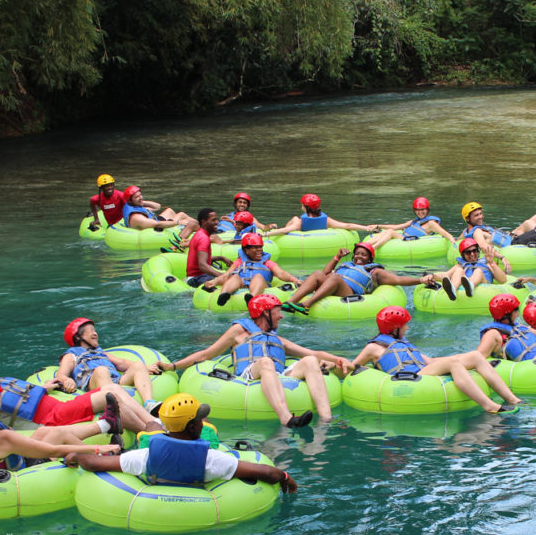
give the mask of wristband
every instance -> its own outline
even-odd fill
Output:
[[[337,365],[338,367],[342,367],[342,358],[337,358]]]
[[[340,257],[336,255],[335,255],[333,259],[337,262],[341,261],[340,260]]]
[[[96,455],[100,455],[100,453],[99,446],[95,446],[94,450],[95,454]]]
[[[173,371],[176,371],[177,370],[176,366],[176,362],[173,362]]]
[[[284,471],[283,472],[283,477],[280,481],[280,483],[283,483],[288,481],[290,476],[289,476],[288,472]]]

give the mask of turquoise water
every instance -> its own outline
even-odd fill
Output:
[[[132,183],[142,186],[146,197],[194,214],[205,205],[227,214],[234,193],[245,190],[253,196],[252,210],[261,221],[283,224],[298,210],[298,200],[305,191],[319,193],[325,210],[334,218],[364,223],[399,222],[412,218],[411,203],[416,196],[426,195],[447,229],[456,234],[462,230],[461,205],[472,199],[484,204],[488,223],[512,227],[536,212],[533,200],[536,129],[536,93],[532,90],[497,89],[398,93],[246,107],[203,118],[88,125],[24,139],[3,141],[0,145],[0,182],[4,207],[0,228],[2,286],[0,290],[0,339],[2,346],[1,374],[25,377],[42,365],[54,364],[64,348],[62,332],[73,317],[86,316],[96,321],[103,347],[130,342],[155,347],[173,360],[206,346],[227,328],[233,316],[194,310],[187,295],[154,295],[142,293],[139,281],[144,256],[138,253],[115,253],[102,244],[82,241],[77,234],[98,174],[111,173],[122,188]],[[430,418],[397,418],[361,413],[343,406],[335,410],[336,421],[326,427],[315,422],[311,431],[294,432],[271,423],[216,422],[224,439],[247,438],[295,477],[300,487],[298,495],[282,497],[271,511],[257,519],[232,528],[227,533],[251,534],[384,533],[421,534],[482,533],[527,534],[536,532],[533,437],[536,417],[533,398],[518,415],[498,419],[478,411]],[[414,311],[408,289],[409,308],[414,318],[409,336],[426,354],[437,356],[475,348],[484,318],[440,317]],[[328,322],[286,317],[280,329],[281,334],[305,345],[352,357],[375,332],[374,322]],[[73,511],[2,522],[2,533],[107,533],[111,530],[91,524]],[[297,266],[297,273],[306,274],[313,266]],[[415,266],[407,271],[421,274],[424,266]]]

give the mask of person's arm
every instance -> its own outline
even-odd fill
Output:
[[[322,270],[324,274],[329,275],[335,268],[338,263],[341,259],[342,258],[350,254],[349,250],[345,248],[341,248],[335,256],[324,266],[323,270]]]
[[[536,284],[536,277],[532,277],[526,276],[528,277],[522,277],[518,278],[516,282],[518,282],[521,284],[531,283]]]
[[[486,251],[485,258],[488,266],[492,273],[494,278],[501,284],[507,283],[507,276],[505,272],[494,262],[495,256],[495,249],[491,246],[489,246],[489,250]]]
[[[337,228],[349,230],[365,230],[371,233],[378,225],[363,225],[355,223],[351,223],[338,221],[328,216],[327,221],[327,228]]]
[[[453,244],[457,243],[456,242],[455,238],[445,229],[436,221],[432,220],[424,224],[425,230],[430,232],[434,232],[444,237],[448,240]]]
[[[264,237],[270,237],[270,236],[286,234],[293,231],[297,231],[301,230],[302,226],[302,221],[300,217],[294,216],[287,225],[281,228],[268,231],[263,234]]]
[[[165,371],[171,371],[180,369],[184,369],[197,363],[214,358],[222,353],[235,344],[237,335],[242,333],[244,330],[240,325],[236,324],[230,328],[213,344],[206,349],[195,352],[180,360],[177,360],[171,363],[158,362],[159,367]]]
[[[322,360],[334,363],[337,367],[341,368],[344,375],[353,369],[353,366],[347,358],[338,356],[325,351],[310,349],[290,341],[282,337],[279,337],[285,349],[286,355],[292,356],[303,357],[311,355],[315,356],[320,363]]]
[[[280,483],[283,492],[295,493],[297,490],[297,485],[293,478],[288,473],[270,465],[252,463],[244,461],[238,461],[237,468],[233,477],[243,479],[257,479],[264,482],[272,484]]]
[[[91,198],[90,200],[90,209],[94,218],[94,222],[93,220],[94,225],[96,225],[100,226],[100,221],[98,215],[98,208],[96,202],[95,204]]]
[[[224,262],[227,266],[231,266],[233,262],[228,258],[224,256],[214,256],[213,258],[212,256],[212,261],[217,261]],[[218,273],[220,273],[219,271]]]
[[[61,358],[59,368],[55,378],[63,383],[63,387],[66,392],[74,392],[76,389],[76,384],[71,375],[74,369],[75,365],[74,356],[70,353],[65,353]]]
[[[267,230],[277,229],[277,224],[275,223],[267,224],[267,225],[260,223],[254,216],[254,223],[256,226],[258,228],[263,231],[269,231]]]
[[[155,212],[161,209],[161,204],[153,201],[145,200],[142,202],[143,206],[144,207],[154,212]]]
[[[16,454],[31,458],[51,458],[62,457],[74,452],[81,452],[88,453],[97,451],[104,453],[119,453],[120,449],[120,445],[105,445],[97,446],[84,444],[70,445],[54,445],[21,435],[15,431],[5,430],[0,433],[0,458],[4,458],[11,454]]]
[[[499,351],[502,346],[502,339],[501,335],[497,329],[490,329],[484,333],[476,350],[483,354],[486,358],[490,356],[494,353]]]
[[[431,284],[434,280],[434,275],[430,274],[421,277],[401,276],[382,269],[376,269],[372,272],[373,280],[379,285],[392,285],[411,286],[421,284]]]
[[[233,274],[234,270],[236,270],[238,266],[238,260],[234,261],[225,273],[221,274],[215,278],[204,283],[204,287],[210,288],[216,286],[220,286],[224,284]]]
[[[208,262],[209,255],[208,252],[201,250],[197,250],[197,261],[199,269],[204,273],[217,277],[221,275],[222,273],[211,266]],[[217,257],[214,257],[213,260],[217,260]]]
[[[290,282],[295,284],[298,286],[302,284],[302,280],[289,273],[281,268],[278,264],[274,262],[274,265],[270,268],[275,276],[279,279],[283,281]]]
[[[367,344],[356,357],[352,362],[354,367],[360,366],[364,366],[370,361],[379,359],[384,352],[384,348],[380,345],[372,342]]]
[[[386,229],[398,230],[402,230],[410,226],[413,220],[410,220],[406,222],[401,224],[381,224],[374,226],[385,230]]]
[[[158,220],[151,219],[140,213],[135,213],[130,214],[129,226],[133,228],[140,227],[143,229],[150,228],[168,228],[172,227],[177,226],[177,222],[172,220],[171,221],[165,220],[162,221]]]
[[[66,466],[73,467],[81,466],[85,471],[98,472],[111,471],[118,472],[122,472],[120,461],[120,455],[110,456],[101,456],[82,452],[80,453],[69,453],[65,458]]]

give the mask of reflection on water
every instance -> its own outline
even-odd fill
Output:
[[[72,317],[85,316],[95,319],[103,347],[133,342],[157,348],[173,360],[211,344],[235,316],[194,310],[188,295],[144,294],[138,284],[144,253],[112,252],[102,243],[83,242],[77,235],[79,220],[87,211],[97,174],[111,173],[122,188],[134,182],[144,188],[145,196],[195,215],[199,208],[210,205],[221,214],[230,211],[233,194],[245,190],[253,196],[252,210],[260,220],[284,223],[299,210],[298,200],[306,190],[320,194],[324,210],[337,219],[363,223],[402,222],[412,218],[411,203],[416,196],[426,195],[446,228],[457,235],[462,229],[461,206],[471,199],[484,204],[488,223],[511,227],[535,213],[533,198],[536,101],[534,90],[424,91],[294,102],[226,110],[214,117],[80,127],[0,143],[0,178],[4,208],[1,233],[0,339],[2,343],[2,374],[24,377],[44,364],[55,364],[63,349],[62,331]],[[283,428],[276,422],[217,422],[222,438],[229,443],[246,438],[292,474],[301,486],[298,495],[281,497],[275,508],[258,519],[232,528],[232,534],[344,534],[348,533],[423,534],[520,534],[536,532],[533,440],[536,418],[533,399],[519,414],[501,418],[474,412],[409,418],[360,413],[342,405],[334,410],[335,422],[297,431]],[[413,310],[410,287],[406,289],[413,319],[409,338],[432,357],[475,348],[483,318],[433,316]],[[349,322],[308,321],[297,317],[286,317],[279,332],[305,345],[352,357],[376,332],[375,321]],[[89,524],[74,511],[2,523],[3,530],[14,533],[109,533],[108,529]],[[303,275],[320,265],[283,265]],[[416,273],[439,266],[414,266],[405,270]]]

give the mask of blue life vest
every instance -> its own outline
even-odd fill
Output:
[[[463,232],[463,238],[474,238],[474,233],[476,229],[480,229],[491,234],[491,240],[493,244],[499,247],[505,247],[511,245],[513,237],[499,230],[494,228],[487,225],[482,225],[480,226],[474,226],[471,230],[465,229]]]
[[[429,221],[437,221],[439,225],[441,222],[440,218],[433,216],[428,215],[423,218],[415,218],[407,228],[403,232],[403,237],[416,237],[418,238],[429,234],[421,225]]]
[[[318,217],[312,217],[306,214],[303,214],[300,216],[302,221],[301,231],[322,230],[327,229],[327,220],[328,216],[322,211]]]
[[[512,329],[510,334],[503,348],[503,354],[505,358],[514,361],[532,360],[536,358],[536,336],[527,326],[520,324],[515,324]]]
[[[240,277],[248,287],[252,279],[255,275],[260,273],[269,285],[273,279],[273,273],[265,264],[271,257],[270,253],[264,252],[260,261],[254,261],[248,258],[242,247],[238,252],[239,257],[242,261],[242,264],[236,269],[234,273],[238,274]]]
[[[504,343],[512,331],[513,325],[506,324],[496,321],[494,321],[487,324],[480,329],[480,340],[487,331],[494,329],[498,331],[501,335],[503,342],[502,350],[504,350]],[[491,356],[499,358],[505,358],[502,353],[498,355],[495,351]]]
[[[270,357],[274,362],[275,368],[278,373],[283,373],[285,369],[285,361],[286,357],[283,345],[277,335],[277,331],[263,332],[251,318],[243,318],[233,322],[233,324],[238,324],[251,334],[239,345],[233,349],[233,353],[235,365],[235,371],[238,376],[246,369],[249,364],[253,363],[263,357]]]
[[[0,386],[3,388],[0,392],[0,409],[1,411],[12,415],[9,425],[12,426],[17,417],[25,420],[32,421],[41,400],[48,391],[44,388],[25,381],[9,377],[0,378]]]
[[[87,389],[89,381],[94,370],[98,367],[103,366],[108,368],[113,382],[117,383],[121,377],[120,373],[111,362],[108,357],[100,346],[94,349],[87,349],[80,346],[75,346],[68,349],[65,354],[69,353],[75,355],[75,365],[72,374],[73,379],[76,383],[78,388],[83,389]]]
[[[220,220],[217,226],[217,232],[221,232],[234,231],[236,230],[234,224],[230,221]],[[230,218],[232,221],[236,212],[232,212],[228,214],[227,213],[226,217]]]
[[[10,454],[4,459],[5,465],[7,470],[14,471],[20,470],[26,466],[25,458],[20,455],[16,454]],[[10,430],[10,427],[0,422],[0,432],[3,430]]]
[[[458,256],[456,259],[461,267],[463,268],[466,276],[469,277],[474,273],[477,268],[481,269],[483,273],[487,283],[493,283],[494,277],[492,272],[488,266],[485,258],[481,258],[476,262],[468,262],[464,259]]]
[[[182,440],[170,437],[164,434],[155,434],[150,437],[149,446],[149,454],[146,466],[146,476],[151,483],[193,483],[202,484],[204,480],[207,454],[210,444],[204,440]]]
[[[255,225],[256,224],[253,224],[246,227],[241,231],[240,232],[236,232],[233,238],[233,240],[238,241],[236,240],[241,240],[242,238],[245,234],[252,233],[256,234],[257,233],[257,229]]]
[[[124,223],[126,227],[130,227],[129,221],[131,214],[135,213],[139,213],[143,214],[150,219],[157,220],[159,219],[155,214],[144,207],[134,206],[128,203],[123,206],[123,217]]]
[[[376,363],[376,367],[390,375],[394,375],[399,372],[412,372],[417,373],[426,366],[426,364],[419,350],[405,338],[399,339],[387,334],[380,334],[368,343],[378,343],[386,348],[380,359]]]
[[[384,268],[380,264],[372,263],[364,265],[359,265],[352,262],[345,262],[336,268],[335,273],[343,278],[346,283],[352,290],[354,294],[361,295],[367,294],[373,292],[373,280],[370,272],[375,268]]]

